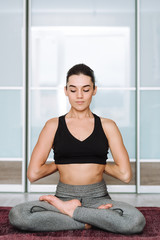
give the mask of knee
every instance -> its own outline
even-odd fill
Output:
[[[133,222],[133,231],[132,229],[133,233],[141,233],[143,230],[146,224],[146,222],[145,218],[141,212],[140,211],[139,216],[135,217],[134,221]]]
[[[17,228],[23,230],[27,230],[26,223],[24,221],[23,210],[20,208],[22,207],[16,206],[12,208],[9,213],[9,220],[11,224],[12,225]]]
[[[140,211],[139,214],[133,216],[130,222],[131,223],[129,227],[128,225],[128,228],[126,232],[126,234],[134,234],[141,233],[143,230],[146,224],[146,221],[144,217]]]
[[[17,207],[14,207],[10,210],[9,215],[9,219],[10,223],[14,226],[16,226],[19,219],[19,215],[20,216],[16,208]]]
[[[15,207],[14,207],[10,210],[9,215],[9,220],[12,225],[17,228],[20,228],[21,224],[19,223],[21,223],[21,219],[19,218],[21,218],[21,214],[17,206]]]

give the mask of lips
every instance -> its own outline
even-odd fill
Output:
[[[76,101],[77,104],[83,104],[85,102],[83,101]]]

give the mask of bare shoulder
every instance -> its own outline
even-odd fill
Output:
[[[45,137],[54,136],[55,133],[57,129],[58,125],[58,118],[51,118],[53,119],[49,119],[45,124],[40,134],[40,137],[43,137],[41,136]]]
[[[107,130],[110,131],[108,130],[113,130],[117,128],[118,128],[117,125],[112,119],[104,118],[101,117],[101,119],[100,117],[103,128],[107,131]]]
[[[52,143],[58,126],[58,118],[51,118],[53,119],[49,119],[45,124],[43,128],[40,133],[38,140],[37,144],[38,143],[41,144],[42,142],[43,147],[46,143],[49,147]]]
[[[112,120],[107,118],[101,118],[101,121],[103,129],[108,139],[112,138],[113,140],[113,137],[121,137],[121,134],[117,125],[115,122],[115,121]]]
[[[45,124],[43,129],[48,132],[52,132],[52,133],[56,131],[57,130],[59,118],[57,117],[55,118],[49,119]]]
[[[36,145],[33,152],[37,152],[37,150],[40,154],[41,152],[41,155],[46,154],[48,154],[50,151],[52,147],[54,138],[58,124],[58,118],[54,118],[49,120],[45,123],[45,124],[39,135]]]
[[[47,121],[45,124],[46,127],[51,128],[56,128],[58,125],[59,118],[57,116],[56,118],[52,118],[48,120]]]

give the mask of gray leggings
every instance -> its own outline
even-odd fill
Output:
[[[68,216],[61,213],[58,209],[46,202],[36,201],[29,202],[18,205],[11,209],[9,214],[9,218],[10,222],[13,226],[22,230],[33,231],[55,231],[64,230],[85,229],[85,223],[87,223],[98,228],[115,233],[128,234],[140,233],[143,229],[145,225],[145,219],[141,212],[132,206],[126,203],[111,200],[106,188],[104,180],[98,183],[87,185],[70,185],[59,182],[57,186],[56,195],[61,200],[65,201],[73,199],[79,199],[83,205],[81,207],[77,207],[75,210],[72,218]],[[110,209],[98,209],[99,205],[110,203],[113,205]]]

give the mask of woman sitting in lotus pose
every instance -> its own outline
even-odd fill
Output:
[[[59,171],[60,178],[55,195],[45,195],[40,197],[38,201],[29,202],[18,205],[11,209],[9,216],[11,224],[17,228],[30,231],[52,231],[81,229],[88,229],[94,226],[98,228],[116,233],[129,234],[140,233],[143,229],[145,225],[145,219],[141,212],[129,204],[112,200],[109,195],[103,177],[104,172],[109,175],[127,183],[131,180],[131,168],[128,155],[119,130],[114,121],[109,119],[100,117],[90,111],[90,105],[92,98],[96,93],[95,79],[93,70],[83,64],[79,64],[72,67],[67,74],[67,80],[65,88],[65,93],[69,100],[71,107],[69,112],[62,116],[48,120],[41,132],[37,143],[33,151],[28,169],[27,175],[30,181],[33,182],[39,179]],[[53,147],[55,162],[46,165],[47,157]],[[114,160],[114,164],[106,164],[106,161],[109,147]]]

